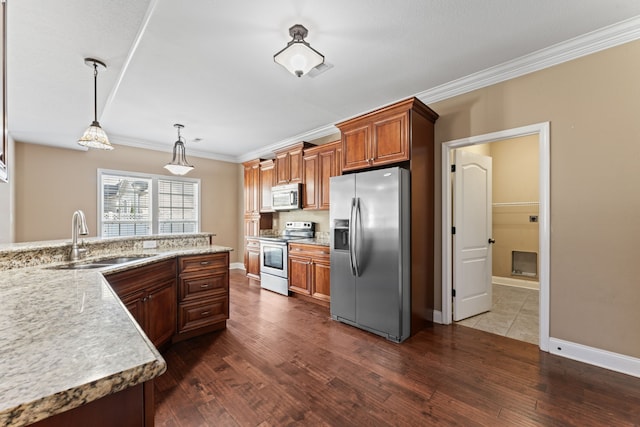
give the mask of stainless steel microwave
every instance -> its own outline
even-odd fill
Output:
[[[291,210],[300,209],[302,200],[301,188],[301,184],[286,184],[272,187],[272,208],[275,210]]]

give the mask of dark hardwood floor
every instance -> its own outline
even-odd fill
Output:
[[[433,325],[400,344],[395,344],[361,330],[330,320],[328,309],[296,298],[287,298],[249,285],[242,272],[232,270],[230,319],[226,330],[176,344],[165,353],[169,371],[156,380],[156,426],[279,426],[292,424],[341,426],[430,425],[488,426],[513,425],[638,426],[640,421],[640,379],[540,352],[534,345],[460,326]]]

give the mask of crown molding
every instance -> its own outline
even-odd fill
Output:
[[[265,158],[273,157],[273,152],[277,150],[302,141],[310,141],[334,134],[338,132],[338,129],[332,124],[330,124],[286,139],[262,148],[243,154],[236,159],[239,163],[262,157],[267,157]]]
[[[521,57],[469,75],[419,93],[414,95],[425,103],[433,103],[522,76],[537,71],[557,65],[594,53],[629,42],[640,39],[640,15],[601,29],[582,35]]]

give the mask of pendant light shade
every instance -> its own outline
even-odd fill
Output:
[[[186,158],[186,153],[185,146],[183,142],[183,139],[180,134],[180,129],[184,127],[183,125],[179,124],[174,124],[174,126],[178,131],[178,139],[175,143],[173,149],[173,158],[171,162],[166,164],[164,167],[166,169],[171,173],[175,175],[184,175],[194,169],[194,166],[189,164]]]
[[[310,46],[304,39],[308,35],[308,30],[300,24],[296,24],[289,29],[289,33],[293,39],[288,43],[286,47],[274,55],[274,61],[281,65],[294,75],[300,77],[306,74],[311,70],[319,65],[324,63],[324,56]]]
[[[85,64],[94,68],[94,120],[78,141],[78,144],[90,148],[96,148],[106,150],[111,150],[114,148],[109,141],[107,136],[97,120],[97,84],[98,66],[106,70],[106,65],[102,62],[96,59],[90,58],[85,58]]]

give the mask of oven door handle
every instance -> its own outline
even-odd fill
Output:
[[[348,231],[348,239],[349,255],[350,267],[352,275],[356,277],[356,271],[354,261],[354,222],[355,202],[355,198],[352,198],[350,211]]]

